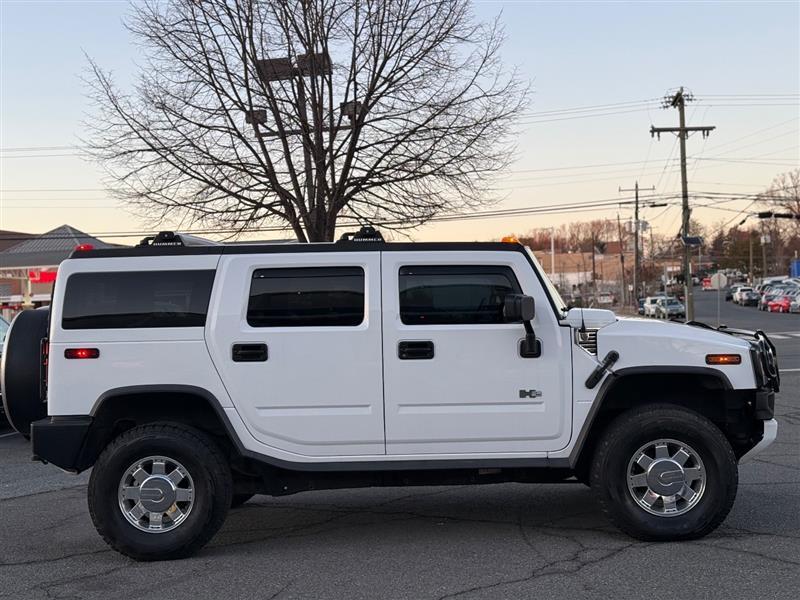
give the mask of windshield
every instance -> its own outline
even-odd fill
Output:
[[[541,279],[544,281],[547,292],[554,302],[559,313],[559,318],[564,318],[567,311],[567,306],[556,288],[545,273],[533,252],[526,246],[525,250],[532,261],[535,270],[541,275]]]
[[[671,299],[667,301],[667,305],[670,306],[678,306],[681,304],[675,299]]]

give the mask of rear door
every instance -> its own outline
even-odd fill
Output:
[[[571,416],[571,355],[569,345],[569,328],[559,326],[554,311],[530,264],[520,251],[501,252],[386,252],[382,254],[385,406],[387,453],[392,455],[490,453],[533,453],[564,448],[569,440]],[[518,346],[525,333],[522,325],[502,322],[502,305],[505,294],[522,292],[535,298],[537,309],[534,327],[543,347],[539,358],[521,358]]]
[[[380,308],[380,261],[378,252],[311,252],[294,254],[224,255],[220,263],[207,336],[212,357],[236,408],[254,437],[264,444],[296,455],[318,457],[384,454],[382,363]]]

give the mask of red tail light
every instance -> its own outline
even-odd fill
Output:
[[[70,348],[65,350],[65,358],[70,359],[94,359],[98,358],[100,354],[99,349],[95,348]]]

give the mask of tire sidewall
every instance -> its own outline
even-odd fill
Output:
[[[210,525],[216,510],[227,511],[231,499],[222,492],[226,486],[209,466],[215,462],[215,457],[200,443],[195,444],[187,443],[186,439],[155,433],[141,436],[110,446],[101,456],[92,472],[89,487],[89,500],[96,527],[106,537],[110,537],[123,552],[141,559],[156,559],[173,558],[173,554],[179,555],[199,537]],[[177,461],[185,467],[192,478],[194,489],[194,501],[189,517],[173,530],[159,533],[150,533],[139,530],[126,519],[119,506],[118,487],[125,471],[136,461],[155,455],[163,456]]]
[[[668,416],[663,414],[650,416],[644,413],[636,421],[636,426],[627,428],[623,435],[615,435],[615,442],[604,455],[597,474],[603,482],[598,481],[602,498],[626,531],[637,531],[644,539],[689,539],[702,536],[716,526],[714,522],[721,513],[727,514],[738,483],[738,476],[735,459],[727,441],[715,428],[713,424],[680,419],[680,415]],[[706,476],[705,490],[701,499],[692,509],[681,515],[666,517],[650,514],[638,505],[628,489],[627,480],[629,462],[639,448],[658,439],[672,439],[687,444],[698,453],[703,463]]]

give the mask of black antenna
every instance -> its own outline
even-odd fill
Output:
[[[581,310],[581,326],[579,330],[579,332],[583,334],[584,333],[586,332],[586,329],[584,317],[584,309],[582,303],[580,308]]]

